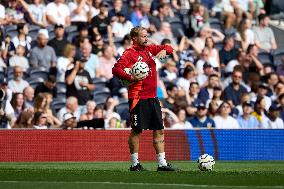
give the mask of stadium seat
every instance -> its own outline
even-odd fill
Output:
[[[272,57],[270,53],[266,51],[259,51],[258,56],[258,58],[262,64],[271,64],[272,62]]]
[[[66,27],[66,31],[68,34],[69,36],[69,33],[76,32],[78,31],[78,27],[76,25],[73,25]]]
[[[13,37],[17,35],[18,34],[17,29],[17,25],[7,25],[4,27],[4,31],[6,37],[8,35],[12,37]]]
[[[128,102],[121,102],[123,103],[119,103],[115,108],[116,112],[121,115],[124,111],[129,109],[129,105]]]
[[[282,60],[281,60],[284,55],[284,49],[279,49],[275,50],[272,54],[273,60],[273,65],[276,67],[280,65],[281,63],[282,65]]]
[[[51,104],[52,109],[57,113],[58,111],[66,105],[66,98],[57,98],[53,100]]]
[[[67,38],[68,41],[72,43],[74,37],[80,34],[78,33],[80,32],[74,31],[70,32],[69,31]]]
[[[44,78],[42,79],[46,80],[48,76],[48,72],[46,71],[39,70],[35,69],[37,70],[31,70],[29,75],[30,75],[31,78]]]
[[[30,86],[34,88],[35,89],[39,84],[44,82],[44,79],[42,78],[31,78],[27,79],[29,82]]]
[[[103,102],[105,103],[106,99],[111,96],[110,92],[102,91],[97,91],[99,92],[94,92],[93,95],[93,99],[97,104]]]
[[[114,37],[113,40],[114,43],[116,48],[120,48],[118,47],[122,46],[122,41],[123,39],[122,38]]]
[[[66,87],[60,87],[56,86],[57,90],[57,97],[66,97]]]
[[[176,38],[179,38],[185,35],[184,33],[185,27],[183,23],[184,22],[178,21],[174,21],[170,22],[170,23],[173,34]]]
[[[66,88],[66,83],[64,82],[57,82],[56,85],[57,88]]]
[[[209,19],[209,23],[211,28],[216,29],[222,32],[223,34],[223,26],[221,22],[217,19]]]
[[[224,44],[222,43],[224,42],[217,42],[215,43],[215,47],[217,50],[221,50],[222,49]]]
[[[95,92],[106,92],[110,93],[110,89],[106,87],[101,86],[97,86],[94,91]]]
[[[106,87],[107,83],[106,79],[100,78],[94,78],[93,80],[93,84],[97,85],[96,86],[96,88],[102,87]]]

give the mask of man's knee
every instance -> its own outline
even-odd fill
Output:
[[[164,130],[156,130],[154,131],[153,132],[153,137],[155,138],[159,138],[164,136]]]
[[[164,144],[164,131],[162,130],[156,130],[158,131],[154,131],[153,136],[153,144],[156,145],[160,144]]]

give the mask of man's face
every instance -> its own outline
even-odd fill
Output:
[[[206,116],[207,112],[207,108],[205,107],[198,107],[197,109],[197,113],[198,117],[202,117]]]
[[[32,101],[34,97],[34,89],[33,88],[29,88],[25,90],[24,95],[25,99],[29,101]]]
[[[235,72],[232,74],[232,78],[233,84],[237,84],[236,85],[241,83],[242,79],[242,73],[240,72]]]
[[[218,85],[219,85],[219,78],[217,77],[210,77],[209,82],[209,86],[213,88],[214,87]]]
[[[46,85],[49,89],[53,89],[56,85],[56,83],[52,83],[51,81],[48,81],[47,80]]]
[[[68,127],[75,128],[77,124],[76,119],[75,118],[71,118],[67,120],[64,122],[64,123],[66,127]]]
[[[38,41],[37,41],[39,46],[44,47],[47,45],[48,41],[48,40],[45,36],[41,35],[39,36],[38,37]]]
[[[270,17],[265,17],[262,21],[263,26],[268,27],[270,19],[268,18]]]
[[[14,73],[14,79],[17,81],[19,81],[21,78],[22,80],[23,72],[20,68],[15,68]]]
[[[56,38],[63,38],[64,34],[64,28],[59,27],[55,29],[55,34]]]
[[[146,46],[148,42],[148,35],[146,30],[143,30],[139,32],[138,37],[135,38],[138,44],[138,45],[142,46]]]
[[[200,89],[198,85],[196,84],[192,84],[190,87],[190,93],[191,95],[195,95],[199,93]]]

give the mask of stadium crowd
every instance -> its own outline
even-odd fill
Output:
[[[112,75],[112,68],[124,51],[131,46],[131,39],[128,33],[135,26],[144,26],[149,32],[149,43],[173,45],[175,53],[164,60],[155,60],[159,70],[157,94],[161,102],[164,124],[167,129],[212,128],[232,129],[245,128],[284,129],[284,49],[278,49],[273,31],[269,26],[270,19],[265,8],[265,1],[261,0],[119,0],[110,1],[94,0],[53,0],[0,0],[0,89],[0,128],[23,128],[46,129],[54,128],[69,129],[77,128],[90,129],[98,127],[99,119],[104,119],[104,128],[126,128],[129,118],[127,88],[121,84],[119,80]]]

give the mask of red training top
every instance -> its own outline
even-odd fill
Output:
[[[133,83],[128,86],[128,95],[129,99],[140,99],[155,98],[157,94],[157,74],[155,61],[155,56],[162,50],[166,50],[167,54],[173,54],[173,48],[168,45],[151,45],[145,46],[134,46],[126,50],[121,57],[114,66],[112,70],[113,75],[119,78],[119,79],[126,80],[131,82],[131,75],[127,74],[124,70],[126,68],[131,68],[137,61],[144,62],[149,66],[149,73],[148,77],[143,80]]]

